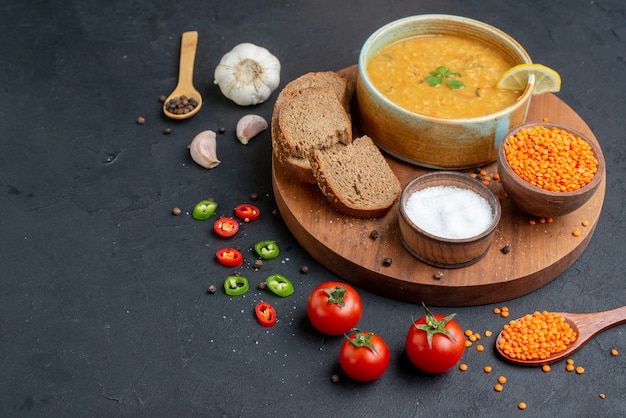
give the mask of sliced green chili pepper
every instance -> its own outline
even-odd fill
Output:
[[[224,288],[226,293],[231,296],[236,296],[241,295],[245,293],[249,290],[249,283],[246,277],[242,276],[228,276],[224,283]]]
[[[200,220],[205,220],[212,216],[215,212],[217,208],[217,203],[213,201],[207,200],[203,200],[198,202],[193,209],[192,214],[193,218]]]
[[[279,254],[279,248],[273,240],[262,241],[257,243],[254,248],[259,257],[263,259],[271,259],[276,258]]]
[[[285,277],[279,274],[274,274],[268,277],[267,277],[265,282],[267,287],[275,294],[282,297],[286,297],[290,295],[294,292],[294,288],[291,282]]]

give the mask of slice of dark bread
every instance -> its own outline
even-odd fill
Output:
[[[286,155],[299,158],[305,158],[310,149],[322,149],[330,147],[338,143],[349,144],[352,140],[352,126],[350,116],[346,114],[333,89],[313,87],[295,91],[287,96],[281,106],[278,116],[278,133],[277,140]]]
[[[280,110],[286,98],[300,90],[313,87],[320,88],[328,88],[334,91],[338,100],[346,112],[349,112],[353,98],[355,89],[355,83],[351,80],[331,71],[323,72],[309,72],[293,80],[287,84],[279,94],[274,105],[271,121],[271,132],[273,152],[277,159],[284,167],[291,177],[306,183],[316,184],[316,181],[311,170],[309,160],[304,156],[292,156],[283,143],[284,139],[281,134],[278,122]]]
[[[362,136],[348,145],[338,144],[332,147],[324,149],[312,149],[308,156],[314,176],[320,189],[334,207],[346,214],[359,218],[372,218],[382,216],[390,209],[401,193],[401,184],[378,148],[368,136]]]

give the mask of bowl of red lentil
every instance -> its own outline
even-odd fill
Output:
[[[433,266],[445,268],[455,268],[466,267],[479,261],[489,250],[501,217],[501,206],[494,193],[487,186],[465,174],[454,171],[434,171],[411,180],[403,189],[400,199],[398,220],[402,244],[409,253],[422,262]]]
[[[408,163],[429,168],[454,170],[471,168],[493,162],[497,157],[497,145],[504,134],[513,127],[524,122],[532,95],[534,78],[530,78],[523,92],[495,88],[502,74],[515,65],[532,63],[531,58],[519,43],[498,28],[476,20],[459,16],[435,14],[427,14],[407,17],[388,23],[373,33],[364,43],[359,56],[356,89],[357,112],[360,126],[383,151]]]
[[[605,161],[599,144],[585,135],[573,129],[554,123],[540,123],[534,122],[521,125],[511,130],[499,144],[497,165],[501,183],[506,193],[523,212],[538,217],[554,217],[566,215],[575,211],[585,204],[595,193],[602,182],[605,170]]]

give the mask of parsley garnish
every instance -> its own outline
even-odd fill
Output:
[[[430,72],[430,76],[427,76],[425,79],[430,86],[436,86],[444,83],[450,88],[454,90],[464,87],[466,85],[461,81],[453,78],[461,75],[443,66],[439,66],[435,71]]]

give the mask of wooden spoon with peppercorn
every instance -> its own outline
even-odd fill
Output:
[[[174,119],[185,119],[191,117],[199,111],[202,105],[202,99],[200,93],[193,87],[193,75],[195,55],[197,46],[198,36],[198,31],[191,31],[182,33],[179,67],[179,77],[177,86],[164,102],[163,107],[164,114],[168,117]]]
[[[502,331],[496,339],[495,350],[506,360],[517,365],[530,366],[540,366],[553,363],[566,358],[576,351],[597,334],[607,329],[620,324],[626,323],[626,305],[622,307],[607,311],[588,313],[576,313],[558,312],[556,314],[564,318],[565,321],[577,335],[576,340],[566,346],[564,350],[552,354],[546,358],[542,359],[524,359],[512,358],[503,351],[498,342],[502,336]]]

